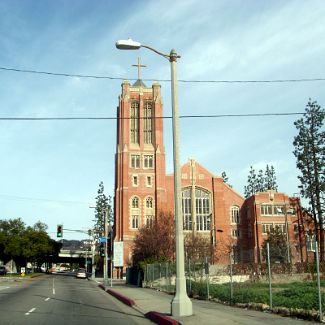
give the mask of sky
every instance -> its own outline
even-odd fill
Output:
[[[204,115],[208,118],[180,118],[180,156],[182,164],[193,158],[216,176],[226,171],[230,185],[243,196],[250,165],[257,171],[271,164],[275,169],[279,191],[292,195],[299,192],[298,173],[292,143],[297,131],[293,123],[302,115],[245,116],[233,117],[224,115],[303,113],[309,97],[325,108],[325,81],[295,82],[224,82],[229,81],[293,80],[325,78],[325,2],[321,0],[297,1],[223,0],[156,0],[152,1],[66,0],[0,0],[0,219],[20,218],[30,227],[40,220],[48,225],[49,236],[56,239],[56,224],[63,224],[65,229],[85,231],[93,226],[95,200],[100,181],[104,183],[106,196],[114,196],[114,162],[116,147],[116,112],[122,81],[126,79],[132,81],[137,78],[137,69],[133,67],[139,56],[146,67],[141,70],[142,78],[148,87],[157,79],[161,84],[164,103],[164,116],[171,116],[170,67],[166,59],[144,48],[137,51],[116,50],[115,41],[129,38],[167,53],[174,48],[181,57],[177,62],[177,71],[180,115]],[[172,138],[172,122],[167,118],[164,122],[164,136],[166,155],[166,173],[173,173]],[[16,118],[52,118],[57,117],[108,117],[113,119],[99,120],[18,120]],[[64,239],[81,239],[86,236],[81,232],[64,230]],[[13,71],[8,69],[50,72],[78,77]],[[112,77],[108,78],[85,78],[86,75]]]

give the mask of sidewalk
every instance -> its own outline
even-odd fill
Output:
[[[174,324],[195,325],[199,324],[204,325],[216,324],[225,325],[236,325],[240,324],[247,325],[267,324],[280,325],[312,324],[312,322],[282,316],[269,313],[227,306],[218,303],[200,300],[191,299],[193,306],[193,315],[185,317],[175,317],[171,316],[171,302],[174,296],[151,289],[138,287],[114,282],[112,287],[106,285],[106,292],[114,296],[121,301],[140,312],[153,321],[158,324]],[[103,289],[105,289],[101,281],[97,281]]]

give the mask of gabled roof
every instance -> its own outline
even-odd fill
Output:
[[[132,86],[133,87],[140,87],[147,88],[147,87],[142,80],[138,79]]]

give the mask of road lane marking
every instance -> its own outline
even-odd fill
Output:
[[[0,286],[0,290],[3,290],[11,288],[9,287]]]
[[[32,308],[32,309],[25,313],[25,315],[28,315],[36,310],[36,308]]]
[[[52,290],[53,295],[55,295],[55,282],[53,277],[53,281]]]

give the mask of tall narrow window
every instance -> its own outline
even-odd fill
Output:
[[[137,215],[132,215],[131,225],[132,229],[138,229],[139,227],[139,216]]]
[[[145,219],[146,225],[147,227],[151,228],[153,226],[154,220],[154,216],[152,215],[146,215]]]
[[[149,198],[146,198],[146,208],[150,209],[151,208],[152,210],[153,206],[153,199],[151,197],[147,197]]]
[[[138,229],[140,226],[141,222],[140,217],[141,213],[140,208],[140,201],[138,197],[134,196],[135,197],[130,198],[130,228],[133,229]]]
[[[130,131],[131,143],[139,143],[139,102],[137,101],[133,101],[131,104]]]
[[[154,220],[154,201],[152,197],[147,197],[145,200],[145,223],[147,227],[152,227]]]
[[[184,223],[184,230],[192,230],[192,214],[191,195],[191,188],[190,190],[189,188],[182,191],[182,208]]]
[[[210,211],[210,197],[209,193],[200,189],[196,189],[195,191],[196,203],[196,230],[201,231],[206,231],[210,230],[210,224],[211,220]]]
[[[238,224],[240,223],[239,211],[239,207],[237,206],[232,206],[231,209],[231,223]]]
[[[151,144],[152,142],[152,122],[153,124],[152,115],[152,102],[147,101],[147,102],[144,103],[144,143]]]
[[[138,197],[133,197],[132,200],[132,208],[139,208],[139,201]]]

